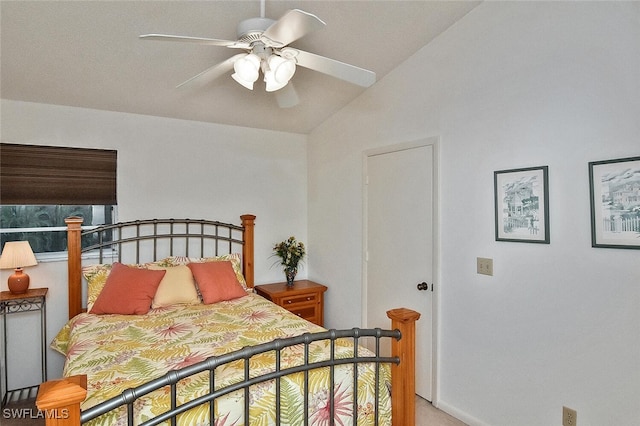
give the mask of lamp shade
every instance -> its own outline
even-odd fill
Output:
[[[269,68],[265,73],[266,91],[270,92],[278,90],[287,85],[289,81],[293,76],[296,70],[296,65],[294,60],[286,59],[276,55],[271,55],[268,59]]]
[[[0,257],[0,269],[14,269],[37,265],[37,261],[28,241],[9,241],[11,242],[6,242]]]
[[[28,275],[21,270],[25,267],[37,265],[37,261],[28,241],[15,241],[13,242],[6,242],[0,257],[0,269],[15,269],[15,273],[10,276],[8,280],[8,287],[11,292],[16,294],[25,293],[29,286],[30,279]]]
[[[240,84],[248,89],[253,90],[253,83],[258,79],[261,60],[257,55],[251,53],[235,61],[234,68],[235,73],[231,77]]]

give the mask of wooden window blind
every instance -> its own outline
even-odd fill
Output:
[[[117,150],[108,150],[27,145],[0,143],[0,205],[117,205],[116,188]]]

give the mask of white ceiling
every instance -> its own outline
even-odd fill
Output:
[[[226,75],[202,87],[175,89],[176,85],[240,51],[223,47],[141,40],[139,34],[158,33],[235,40],[237,22],[260,15],[260,1],[2,1],[0,5],[1,31],[1,96],[5,99],[71,106],[201,121],[306,134],[366,90],[329,76],[299,67],[292,81],[300,99],[298,106],[286,109],[278,108],[273,94],[265,92],[261,83],[252,91],[245,89]],[[374,71],[380,79],[475,7],[479,2],[459,1],[276,1],[266,0],[266,16],[277,20],[286,10],[297,8],[315,14],[327,24],[325,28],[294,42],[292,46]]]

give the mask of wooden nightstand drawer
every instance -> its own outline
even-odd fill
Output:
[[[323,295],[327,288],[326,286],[307,280],[300,280],[295,282],[292,288],[287,287],[285,282],[272,284],[260,285],[255,286],[256,293],[291,312],[296,315],[318,325],[323,326],[323,316],[324,306]]]
[[[317,313],[318,309],[315,305],[313,306],[287,309],[292,313],[311,322],[317,322]]]
[[[305,294],[293,296],[283,297],[281,300],[282,306],[295,306],[303,304],[316,304],[318,295],[314,293],[308,293],[310,294]]]

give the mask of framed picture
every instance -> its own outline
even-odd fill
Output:
[[[495,212],[495,233],[496,241],[505,241],[549,244],[550,240],[549,226],[548,189],[548,166],[497,171],[494,172]]]
[[[589,162],[590,196],[591,212],[592,246],[596,247],[640,249],[640,157],[627,158],[593,162]]]

